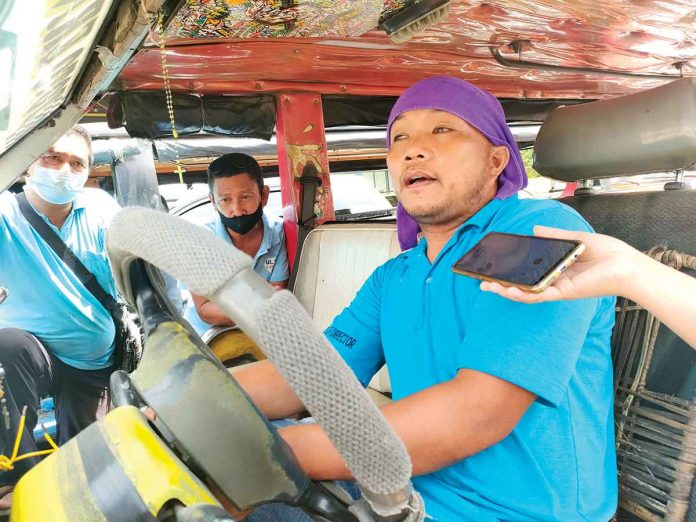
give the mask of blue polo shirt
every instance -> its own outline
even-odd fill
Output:
[[[47,349],[66,364],[81,369],[101,369],[112,365],[115,329],[111,316],[22,216],[13,193],[5,192],[0,195],[0,285],[9,289],[9,297],[0,307],[0,328],[12,327],[25,330],[39,338]],[[116,298],[116,290],[105,248],[106,229],[120,206],[106,193],[97,189],[87,189],[74,201],[72,209],[60,230],[53,226],[46,217],[40,214],[76,256],[95,276],[105,290]]]
[[[479,280],[452,273],[452,265],[489,231],[530,234],[537,224],[582,231],[592,229],[574,210],[555,201],[521,200],[516,197],[491,201],[457,230],[432,264],[426,259],[426,240],[376,269],[352,302],[324,332],[365,386],[384,361],[388,364],[394,400],[398,400],[455,377],[459,369],[470,369],[496,376],[532,392],[538,397],[508,437],[487,449],[443,469],[413,479],[414,486],[424,497],[427,513],[438,521],[607,521],[617,507],[617,475],[614,444],[612,368],[609,342],[614,322],[614,297],[525,305],[479,290]]]
[[[281,220],[264,212],[262,218],[264,232],[261,244],[254,258],[254,271],[266,280],[272,283],[286,281],[289,277],[289,270],[283,225]],[[192,299],[188,298],[185,306],[184,317],[200,336],[212,326],[199,317]],[[216,214],[214,220],[204,226],[231,245],[233,245],[232,241],[220,219]]]

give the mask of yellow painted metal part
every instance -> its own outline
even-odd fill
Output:
[[[240,356],[247,354],[254,356],[258,360],[266,359],[266,356],[251,338],[241,330],[227,330],[210,340],[208,344],[211,350],[214,354],[221,362],[230,361]]]
[[[93,505],[87,492],[89,491],[77,445],[70,441],[57,452],[49,456],[22,478],[18,483],[14,493],[10,521],[31,522],[41,520],[51,520],[57,522],[71,521],[70,515],[64,510],[64,502],[75,499],[64,499],[59,470],[60,464],[64,461],[69,459],[72,463],[72,473],[69,477],[70,487],[74,487],[78,498],[82,497],[80,490],[84,491],[85,502],[80,502],[77,507],[83,514],[83,520],[87,520],[91,515],[94,522],[100,522],[106,519],[98,510],[92,511]]]
[[[177,499],[183,506],[198,503],[220,505],[203,483],[180,461],[151,428],[143,414],[137,408],[126,406],[117,408],[88,429],[98,429],[116,460],[153,516],[157,515],[161,509],[169,500]],[[33,522],[37,521],[68,522],[88,521],[95,522],[106,520],[91,493],[91,487],[85,473],[79,445],[83,432],[35,467],[20,480],[15,491],[11,516],[11,522]]]
[[[173,453],[150,427],[141,412],[133,407],[121,407],[110,413],[106,418],[104,433],[117,459],[153,514],[157,514],[164,504],[171,499],[177,499],[185,506],[197,503],[219,504],[206,487]]]
[[[249,400],[245,393],[199,338],[178,322],[161,322],[149,335],[139,367],[131,375],[132,383],[171,433],[175,434],[182,448],[195,459],[197,466],[240,509],[247,509],[266,499],[275,498],[279,495],[294,495],[299,492],[303,478],[290,466],[285,466],[276,453],[284,448],[267,427],[265,418]],[[243,476],[229,470],[245,470]]]

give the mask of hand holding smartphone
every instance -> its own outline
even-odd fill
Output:
[[[584,252],[584,245],[578,241],[529,236],[496,232],[488,234],[456,262],[452,268],[454,272],[481,280],[496,282],[502,285],[516,287],[527,292],[538,293],[544,290]]]

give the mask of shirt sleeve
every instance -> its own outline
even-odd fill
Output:
[[[458,351],[457,368],[475,370],[495,376],[527,390],[553,405],[559,405],[566,392],[567,385],[574,372],[577,361],[594,316],[598,308],[598,299],[589,299],[529,305],[512,302],[493,294],[486,294],[476,300],[470,323],[473,327],[467,331],[466,337]],[[489,317],[496,317],[500,320],[498,326],[493,327]]]
[[[99,189],[91,189],[94,195],[95,203],[94,207],[101,217],[102,223],[104,228],[107,229],[110,225],[114,217],[121,209],[121,207],[115,199],[107,193]]]
[[[88,199],[89,203],[87,210],[90,220],[94,220],[97,224],[97,231],[102,251],[106,254],[106,239],[107,231],[111,224],[115,215],[121,210],[121,207],[113,197],[103,190],[94,188],[86,189],[85,195]]]
[[[384,354],[381,340],[380,323],[380,315],[382,298],[383,280],[385,273],[384,265],[375,270],[358,292],[350,305],[341,312],[323,333],[353,371],[360,382],[366,387],[374,375],[384,365]]]
[[[271,275],[270,282],[281,282],[289,279],[289,267],[284,232],[282,223],[281,221],[278,231],[279,244],[274,267]]]
[[[512,383],[533,393],[546,402],[557,405],[564,399],[568,383],[573,375],[581,351],[602,302],[599,298],[531,304],[516,303],[493,294],[479,290],[472,303],[465,337],[457,352],[457,369],[471,369],[492,375]],[[542,214],[537,221],[531,221],[525,233],[531,233],[534,224],[543,224],[571,230],[592,231],[588,224],[572,211],[559,207],[560,211]]]

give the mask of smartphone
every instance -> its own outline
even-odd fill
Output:
[[[584,245],[578,241],[548,238],[493,232],[488,234],[456,262],[452,268],[453,272],[482,280],[496,282],[506,286],[514,286],[528,292],[536,293],[541,292],[576,260],[584,250]]]

